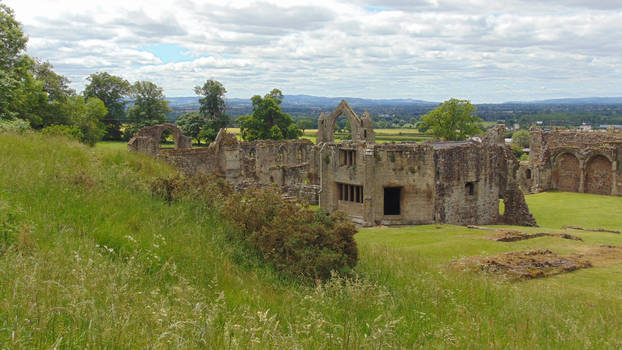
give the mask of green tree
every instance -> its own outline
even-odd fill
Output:
[[[0,119],[11,120],[19,116],[20,92],[24,90],[23,83],[27,78],[29,58],[22,52],[24,52],[27,39],[22,30],[19,22],[15,19],[13,10],[7,6],[0,3]]]
[[[120,77],[112,75],[106,72],[99,72],[90,75],[87,79],[88,83],[83,92],[85,98],[96,97],[102,101],[108,110],[108,112],[103,121],[106,126],[106,133],[103,137],[108,140],[120,140],[122,135],[121,130],[122,122],[125,118],[125,107],[126,103],[124,99],[130,96],[131,85],[128,81]]]
[[[306,129],[309,129],[313,127],[313,121],[307,118],[302,118],[304,119],[300,119],[296,122],[296,126],[300,129],[301,129],[303,134]]]
[[[225,87],[219,82],[215,80],[208,80],[201,86],[195,86],[194,91],[198,95],[203,97],[199,99],[200,107],[200,112],[206,120],[211,120],[216,119],[220,116],[225,114],[226,106],[224,98],[226,91]]]
[[[42,127],[61,124],[68,125],[72,123],[68,108],[71,97],[75,96],[75,90],[69,88],[69,79],[53,71],[53,66],[48,62],[44,62],[36,59],[32,67],[34,78],[37,82],[32,91],[30,91],[31,94],[29,107],[32,113],[36,114],[40,119],[39,123],[34,123],[33,127]]]
[[[230,120],[228,116],[224,114],[219,114],[216,118],[212,120],[208,120],[202,129],[200,134],[200,138],[210,142],[214,141],[220,129],[228,127],[230,123]]]
[[[38,129],[52,125],[67,125],[71,123],[68,113],[69,98],[75,94],[75,90],[68,88],[69,80],[53,71],[51,63],[34,60],[25,54],[15,67],[19,77],[11,92],[12,96],[7,104],[13,117],[27,120],[33,128]]]
[[[197,142],[200,146],[201,140],[201,132],[204,127],[207,123],[206,119],[200,114],[196,112],[191,112],[183,114],[177,119],[176,123],[181,129],[184,135],[194,138]]]
[[[453,98],[442,103],[438,107],[422,117],[418,127],[420,131],[429,133],[438,139],[453,141],[465,140],[470,136],[483,132],[480,123],[481,119],[474,114],[478,110],[467,100],[461,100]]]
[[[200,113],[207,122],[203,126],[199,134],[198,139],[203,139],[209,142],[213,141],[217,135],[218,131],[222,128],[226,128],[230,124],[230,120],[226,113],[226,105],[224,98],[226,91],[225,87],[219,82],[215,80],[208,80],[201,86],[196,86],[193,91],[198,95],[203,97],[199,99],[200,105]]]
[[[521,158],[524,153],[522,150],[522,146],[521,148],[517,143],[512,142],[510,145],[511,150],[514,155],[517,159],[521,159]]]
[[[151,82],[147,81],[137,81],[132,85],[131,94],[134,99],[133,104],[128,110],[128,120],[130,124],[125,133],[126,139],[132,136],[136,131],[145,126],[168,122],[165,114],[171,111],[165,98],[162,88]]]
[[[1,44],[0,51],[0,67],[6,69],[15,65],[19,61],[28,39],[24,35],[19,22],[15,19],[13,10],[7,6],[0,3],[0,34],[1,32],[0,39]]]
[[[81,134],[80,141],[91,146],[95,145],[96,142],[100,141],[105,133],[106,127],[102,122],[108,112],[103,101],[95,97],[93,97],[86,99],[81,96],[74,96],[70,98],[69,107],[72,124],[80,130]]]
[[[274,140],[285,139],[296,139],[302,135],[302,131],[293,123],[293,119],[290,115],[283,112],[280,106],[283,99],[283,94],[279,89],[274,89],[263,97],[256,95],[251,98],[253,107],[253,111],[251,115],[244,116],[239,118],[241,134],[243,139],[248,141],[262,139],[270,139]]]
[[[518,145],[522,148],[528,148],[530,144],[530,136],[528,131],[523,129],[522,129],[513,133],[512,138],[512,143],[514,143]]]

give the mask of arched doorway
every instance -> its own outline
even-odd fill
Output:
[[[161,139],[165,130],[167,130],[172,134],[175,146],[175,149],[186,149],[191,148],[191,139],[183,134],[179,128],[173,124],[168,123],[145,127],[138,131],[128,143],[130,150],[156,155],[160,150]]]
[[[160,135],[157,139],[159,142],[159,148],[162,149],[171,149],[176,147],[176,143],[177,139],[175,136],[176,136],[171,128],[163,128],[160,133]]]
[[[559,191],[574,192],[578,192],[581,174],[580,163],[575,155],[568,153],[564,153],[557,158],[557,188]]]
[[[597,155],[588,161],[586,169],[586,178],[585,193],[603,194],[607,195],[611,194],[612,188],[612,165],[608,158],[601,155]]]

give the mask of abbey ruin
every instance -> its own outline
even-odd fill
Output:
[[[622,195],[622,170],[619,165],[622,160],[622,133],[613,130],[605,131],[584,131],[558,130],[546,131],[533,127],[530,131],[530,159],[528,163],[522,163],[519,173],[521,185],[527,192],[533,193],[552,190],[610,195]]]
[[[238,189],[254,186],[278,185],[285,195],[298,198],[331,210],[342,210],[361,226],[445,223],[454,224],[508,224],[534,226],[536,223],[528,208],[518,182],[517,174],[519,163],[504,142],[504,125],[497,125],[482,137],[460,142],[393,143],[376,143],[372,120],[366,112],[359,118],[345,100],[329,115],[320,115],[317,145],[306,139],[295,140],[242,142],[222,129],[215,140],[208,148],[191,148],[189,140],[172,124],[162,124],[141,130],[128,144],[129,150],[150,154],[169,162],[187,174],[211,173],[224,178]],[[351,140],[334,143],[334,125],[339,116],[346,116],[351,126]],[[176,149],[159,149],[160,135],[167,129],[174,132],[176,143]],[[501,199],[506,210],[501,214],[498,207]]]

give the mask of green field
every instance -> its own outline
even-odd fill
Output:
[[[591,268],[547,278],[520,282],[507,282],[497,277],[448,270],[447,264],[458,257],[544,247],[562,255],[602,244],[622,245],[622,235],[600,232],[566,231],[583,238],[583,242],[546,237],[506,244],[483,239],[489,232],[448,225],[363,229],[355,236],[359,245],[359,261],[354,276],[306,285],[283,277],[269,267],[243,263],[223,236],[228,227],[202,201],[183,201],[167,204],[151,195],[149,184],[154,177],[174,173],[173,169],[146,157],[128,153],[123,146],[106,142],[92,148],[63,139],[36,135],[0,135],[0,344],[7,349],[128,349],[143,348],[322,349],[438,348],[479,349],[613,349],[622,347],[622,264]],[[527,196],[527,201],[542,228],[519,229],[530,232],[559,232],[564,224],[622,229],[622,198],[568,193],[546,193]]]
[[[376,129],[374,130],[376,137],[376,142],[380,143],[389,142],[420,142],[432,140],[432,137],[428,135],[420,133],[417,129]],[[309,139],[315,143],[316,141],[317,129],[306,129],[302,137]],[[335,141],[339,142],[343,140],[345,136],[349,137],[349,133],[343,133],[335,132]],[[240,128],[227,128],[227,131],[233,133],[240,139]]]

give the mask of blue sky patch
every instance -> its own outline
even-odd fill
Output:
[[[148,45],[141,48],[141,50],[150,52],[159,58],[164,63],[192,61],[193,59],[192,57],[186,54],[188,50],[178,45],[174,44],[157,44],[153,45]]]

